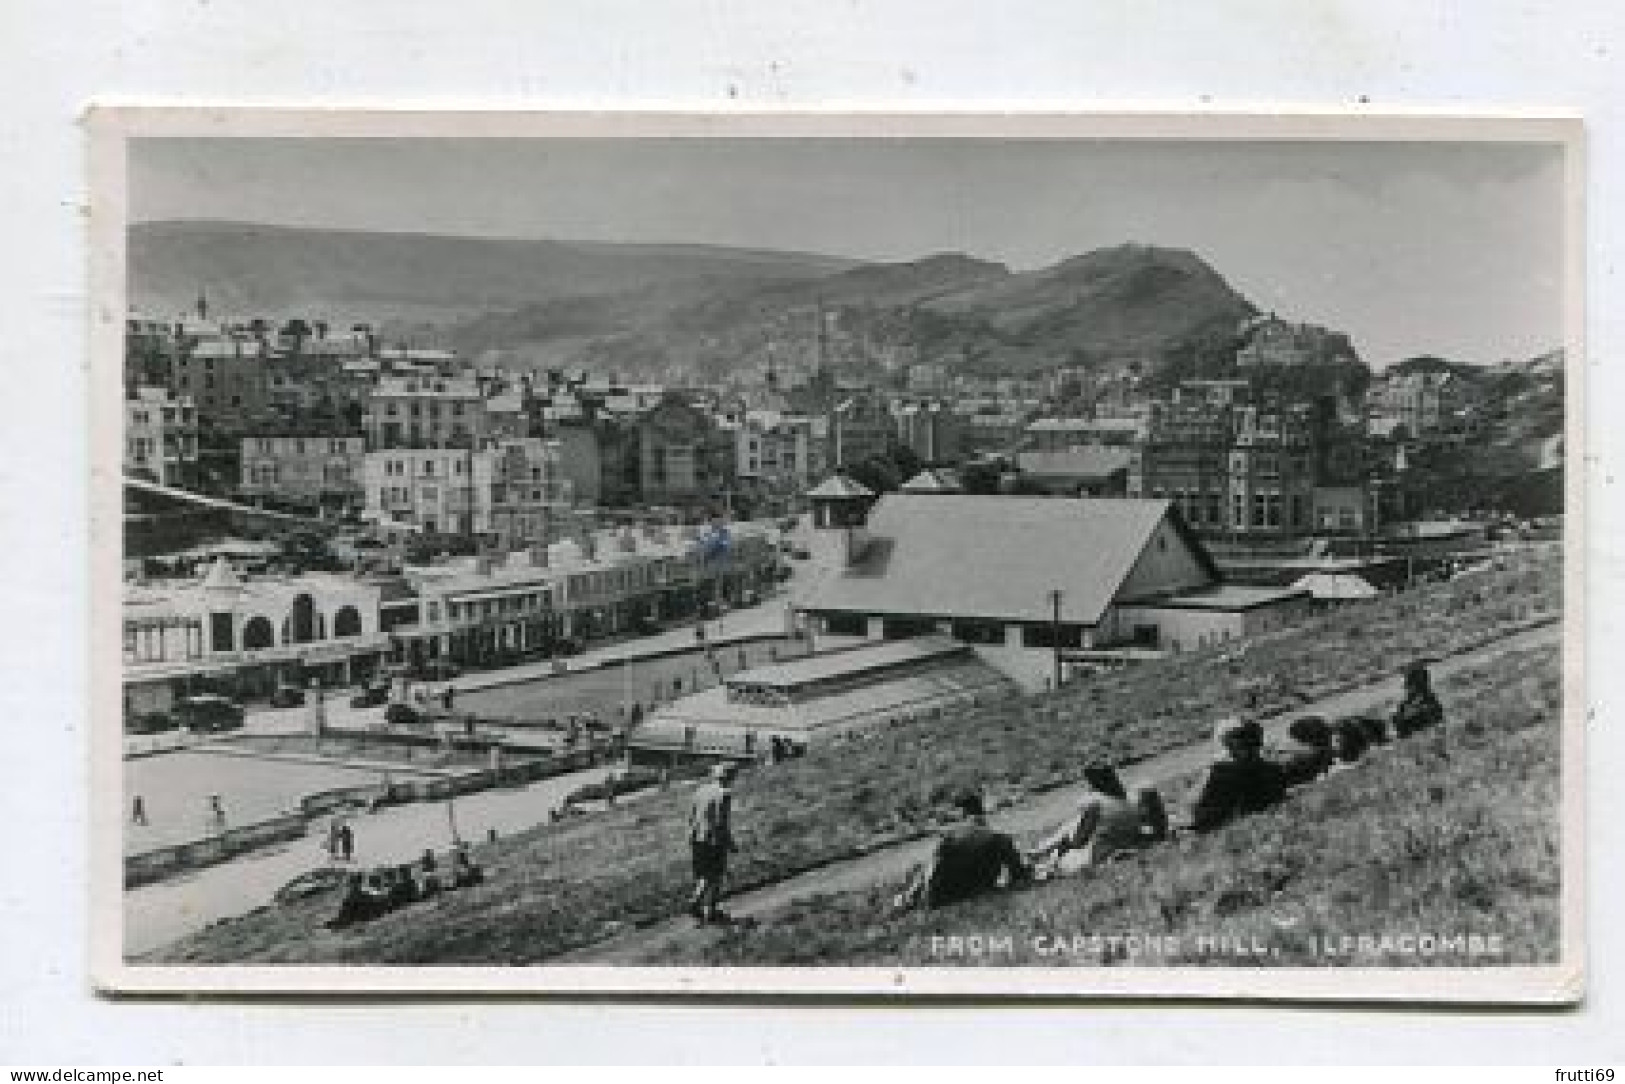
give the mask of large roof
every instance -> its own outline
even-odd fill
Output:
[[[1061,589],[1063,622],[1097,624],[1170,510],[1169,500],[1094,500],[967,495],[947,496],[888,495],[877,504],[869,518],[870,545],[856,565],[826,579],[808,595],[805,610],[947,617],[958,616],[1021,621],[1048,621],[1053,615],[1050,591]],[[1211,570],[1203,549],[1183,530],[1181,534]]]

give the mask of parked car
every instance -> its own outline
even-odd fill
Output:
[[[165,732],[176,729],[179,724],[171,714],[164,712],[148,712],[129,717],[126,722],[126,730],[131,733],[140,734],[151,734]]]
[[[352,698],[350,704],[351,708],[367,708],[382,705],[388,701],[389,691],[389,686],[385,684],[376,684],[364,688],[359,694]]]
[[[412,706],[404,703],[393,703],[387,708],[384,717],[386,724],[393,726],[400,725],[412,725],[423,721],[424,715]]]
[[[460,667],[446,659],[438,658],[429,661],[422,667],[421,674],[431,680],[447,680],[455,678],[461,675],[462,671]]]
[[[272,708],[290,708],[304,705],[306,697],[305,691],[297,686],[289,684],[279,684],[273,692],[270,701]]]
[[[216,732],[240,728],[244,724],[245,712],[241,705],[223,696],[212,694],[201,694],[180,699],[176,704],[176,714],[181,725],[190,732]]]

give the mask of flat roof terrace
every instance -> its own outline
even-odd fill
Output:
[[[768,688],[787,691],[802,690],[824,683],[968,653],[967,646],[945,637],[927,636],[851,647],[818,654],[797,660],[739,672],[727,679],[729,687]]]

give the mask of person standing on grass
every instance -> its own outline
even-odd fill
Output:
[[[729,917],[719,907],[729,854],[737,849],[732,830],[732,786],[737,770],[734,764],[724,762],[713,766],[711,780],[696,790],[690,810],[688,833],[695,885],[688,911],[700,924],[729,922]]]

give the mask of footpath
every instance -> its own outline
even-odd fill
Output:
[[[912,869],[929,858],[936,841],[928,835],[831,863],[725,898],[724,908],[737,919],[762,920],[791,904],[817,896],[858,891],[888,881],[904,879]],[[696,927],[687,916],[658,921],[549,959],[548,963],[579,964],[639,964],[661,957],[668,949],[702,945],[717,932]],[[1304,715],[1335,717],[1382,712],[1398,700],[1398,680],[1388,680],[1334,694],[1262,721],[1267,739],[1282,741],[1291,722]],[[1203,769],[1214,757],[1213,744],[1204,740],[1173,748],[1122,768],[1121,775],[1128,789],[1156,785],[1167,798],[1177,793],[1178,785]],[[992,826],[1018,836],[1054,828],[1073,813],[1086,788],[1078,785],[1055,789],[990,814]],[[1554,623],[1523,630],[1468,652],[1449,656],[1430,666],[1436,680],[1511,653],[1560,641],[1562,625]]]
[[[237,916],[270,902],[274,892],[301,873],[334,864],[325,849],[325,833],[318,827],[299,839],[123,892],[125,953],[139,955],[177,940],[217,920]],[[567,794],[584,784],[601,782],[615,767],[601,766],[546,779],[519,789],[496,789],[460,796],[452,800],[411,803],[353,817],[357,848],[355,867],[363,870],[379,865],[414,861],[427,847],[445,851],[451,844],[453,824],[462,838],[478,841],[494,830],[505,836],[546,822],[550,812],[559,808]]]

